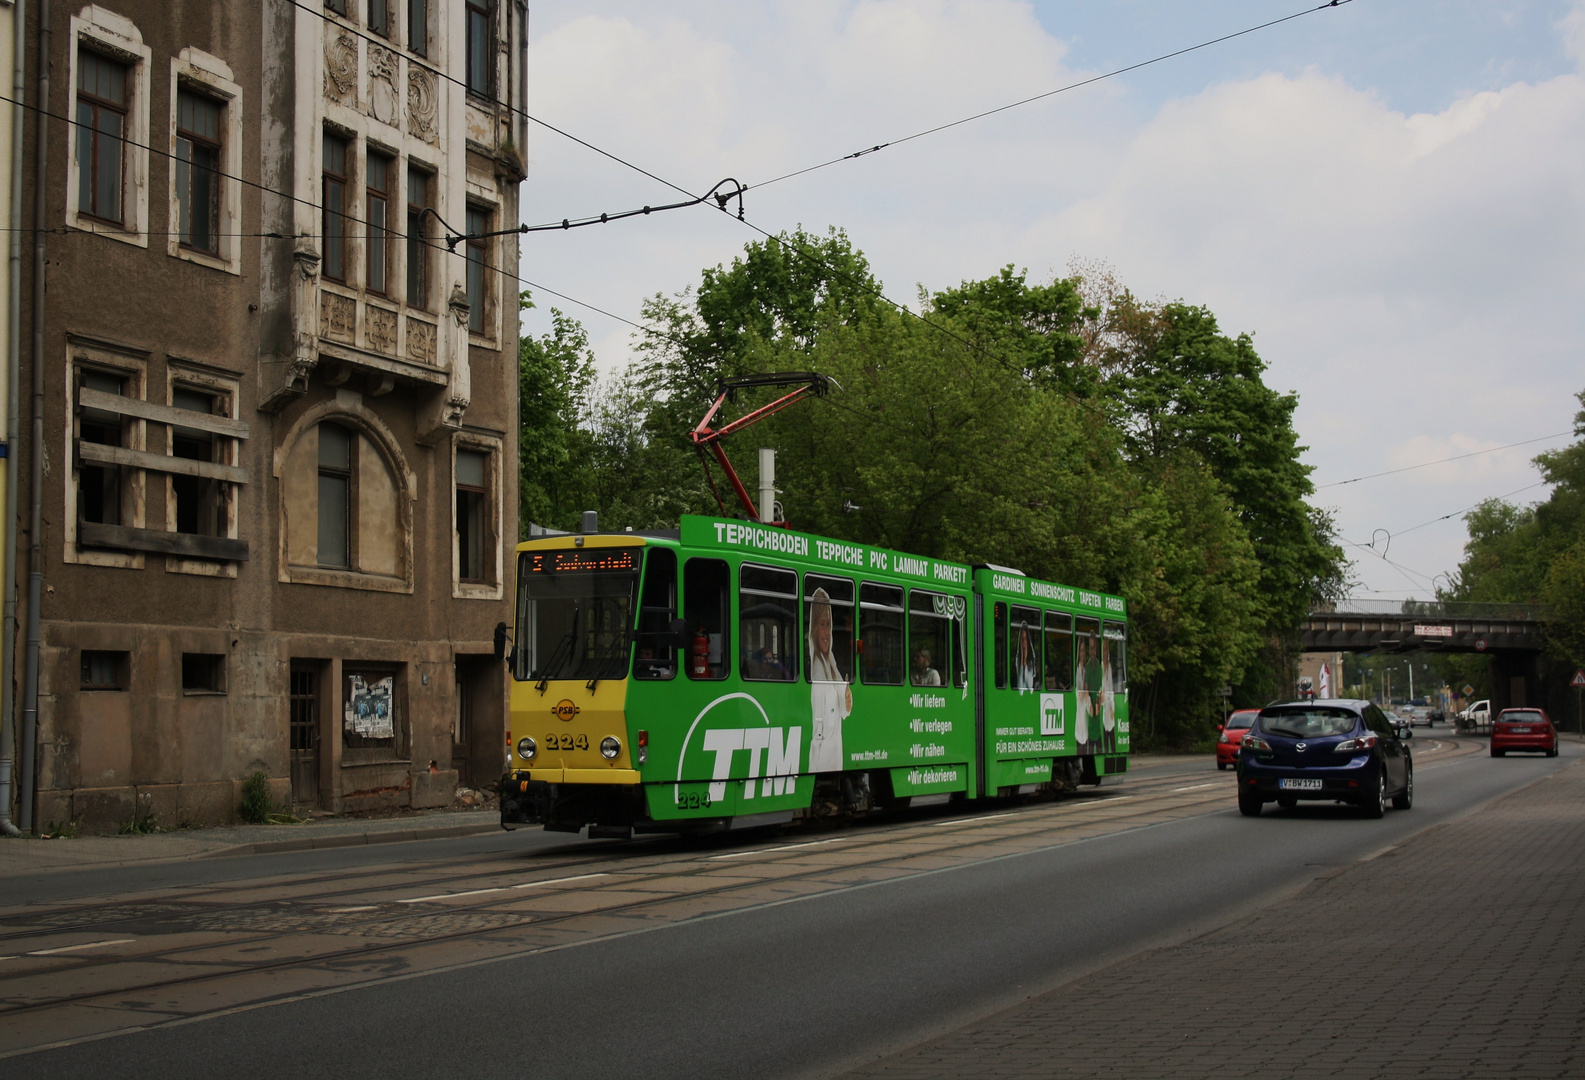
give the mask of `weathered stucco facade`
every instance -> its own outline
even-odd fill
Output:
[[[501,774],[505,738],[503,669],[490,659],[493,627],[510,616],[506,550],[515,536],[518,185],[523,175],[526,10],[518,0],[119,0],[88,6],[54,2],[51,17],[46,301],[42,314],[24,307],[24,342],[41,314],[45,427],[36,822],[74,821],[87,830],[109,830],[150,813],[163,826],[231,820],[245,776],[263,770],[276,801],[339,812],[450,803],[458,784],[488,784]],[[18,493],[26,552],[28,485]]]

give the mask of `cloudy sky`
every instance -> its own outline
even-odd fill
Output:
[[[537,0],[531,7],[531,113],[676,185],[698,193],[728,175],[748,184],[747,217],[765,230],[845,228],[897,301],[1015,265],[1046,281],[1077,260],[1106,262],[1134,293],[1209,305],[1227,333],[1252,333],[1274,387],[1300,394],[1297,422],[1323,505],[1335,510],[1362,597],[1429,596],[1434,577],[1457,566],[1465,533],[1456,513],[1487,497],[1544,498],[1531,456],[1566,443],[1585,364],[1585,0],[1357,0],[817,172],[757,187],[790,171],[1307,9],[1304,0],[786,0]],[[728,261],[756,234],[724,215],[700,209],[526,239],[524,278],[634,321],[643,297],[695,284],[701,268]],[[535,129],[522,214],[531,224],[673,200],[674,190],[543,129]],[[525,331],[543,333],[552,303],[585,322],[604,368],[626,363],[632,330],[622,322],[541,292]],[[1542,441],[1349,484],[1343,480],[1549,436]]]

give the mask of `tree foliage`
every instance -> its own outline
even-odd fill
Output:
[[[908,313],[886,304],[863,256],[839,230],[816,236],[800,231],[749,246],[731,265],[705,270],[696,290],[647,300],[643,313],[658,330],[637,340],[638,361],[619,378],[595,386],[583,336],[557,314],[550,336],[524,345],[524,388],[546,387],[547,404],[525,412],[525,440],[544,441],[525,461],[524,518],[568,528],[582,509],[600,509],[605,527],[674,525],[680,512],[717,512],[688,433],[730,375],[815,369],[836,382],[829,396],[779,413],[728,448],[748,464],[755,446],[775,446],[786,517],[802,530],[943,558],[1016,566],[1033,575],[1127,596],[1132,620],[1130,660],[1137,732],[1148,742],[1185,744],[1203,737],[1218,712],[1217,686],[1286,682],[1286,672],[1257,673],[1287,661],[1298,615],[1341,580],[1341,554],[1329,538],[1330,523],[1304,502],[1311,490],[1292,421],[1295,399],[1264,386],[1262,364],[1248,337],[1227,338],[1204,307],[1141,303],[1108,279],[1103,289],[1077,275],[1037,285],[1013,267],[929,296]],[[770,398],[745,390],[732,405],[736,416]]]

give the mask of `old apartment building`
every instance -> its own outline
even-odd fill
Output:
[[[40,355],[23,348],[23,398],[36,369],[44,399],[42,567],[34,819],[105,830],[151,812],[161,825],[225,822],[235,814],[242,778],[263,770],[278,802],[339,812],[450,803],[458,784],[488,784],[501,773],[505,725],[502,669],[490,659],[493,627],[510,615],[507,550],[515,535],[518,184],[523,178],[526,7],[521,0],[115,0],[87,5],[54,1],[49,8],[44,309],[24,308],[23,342],[42,318]],[[30,487],[24,446],[18,578],[25,608]],[[38,17],[29,12],[29,92],[37,82]],[[22,197],[32,207],[34,166],[29,160]],[[28,115],[29,156],[39,117]]]

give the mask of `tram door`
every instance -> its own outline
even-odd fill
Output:
[[[290,669],[289,713],[290,773],[293,802],[298,806],[317,807],[319,799],[319,684],[317,665],[293,663]]]

